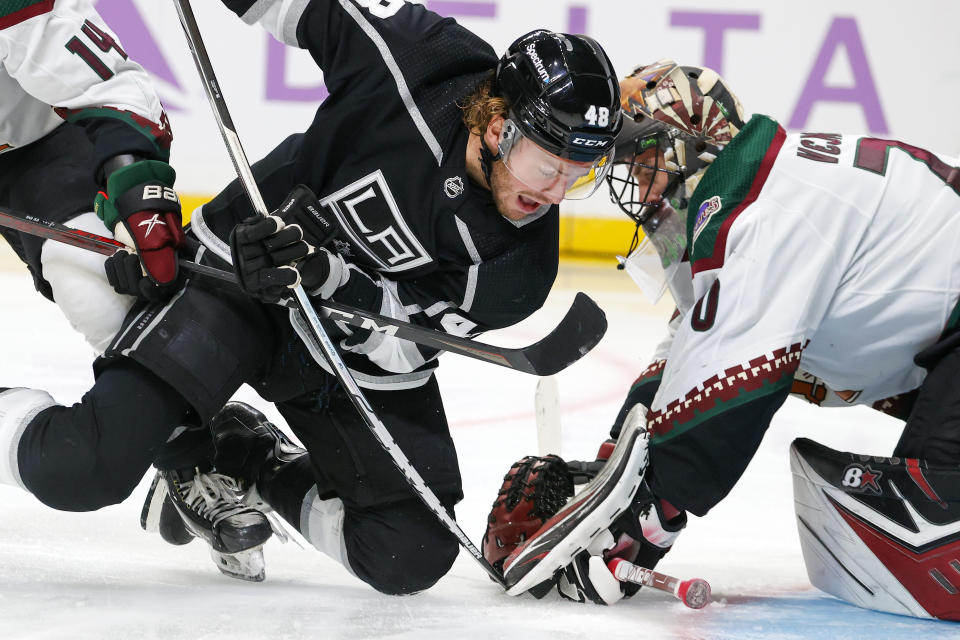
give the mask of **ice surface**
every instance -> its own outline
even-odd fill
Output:
[[[729,497],[704,519],[693,519],[673,550],[657,569],[682,577],[703,577],[711,583],[717,602],[701,611],[689,610],[666,594],[649,590],[611,607],[579,605],[556,599],[511,598],[502,593],[464,551],[451,572],[430,591],[411,597],[380,596],[314,549],[271,541],[266,547],[267,581],[253,585],[225,578],[214,567],[200,542],[174,548],[141,530],[137,521],[149,478],[121,505],[83,514],[58,512],[43,506],[22,490],[0,486],[0,639],[159,639],[444,638],[488,639],[673,638],[683,639],[960,637],[960,627],[860,610],[810,588],[804,571],[794,522],[787,448],[794,436],[805,435],[837,448],[875,454],[888,454],[900,433],[896,422],[856,409],[826,410],[787,400],[748,471]],[[652,308],[613,265],[565,267],[545,308],[517,327],[483,336],[488,342],[516,346],[535,341],[559,321],[577,289],[587,291],[607,312],[611,329],[595,351],[558,376],[563,420],[563,456],[592,458],[629,386],[657,342],[670,309],[664,303]],[[506,469],[520,456],[536,452],[533,401],[536,378],[446,354],[439,375],[452,432],[460,454],[466,498],[457,508],[458,521],[479,547],[487,512]],[[6,347],[0,363],[0,386],[39,386],[64,403],[76,402],[92,382],[90,350],[52,305],[35,293],[22,265],[0,255],[0,331]],[[245,390],[241,396],[279,420],[270,407]]]

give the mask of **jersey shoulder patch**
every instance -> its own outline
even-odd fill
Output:
[[[691,198],[687,216],[688,251],[694,273],[722,267],[728,230],[740,212],[755,200],[766,179],[785,138],[785,132],[776,122],[764,116],[755,115],[709,168]]]
[[[46,13],[52,10],[54,5],[54,0],[0,0],[0,30],[11,27],[30,18]]]

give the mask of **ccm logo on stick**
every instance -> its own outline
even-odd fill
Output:
[[[327,309],[332,317],[335,313],[350,324],[361,328],[379,332],[387,335],[394,336],[399,328],[395,326],[387,325],[380,327],[374,320],[362,317],[335,309]],[[335,320],[338,318],[331,318]]]

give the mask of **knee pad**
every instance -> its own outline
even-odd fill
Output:
[[[47,240],[41,250],[41,261],[44,277],[51,286],[55,301],[73,328],[81,334],[99,355],[104,351],[121,325],[125,316],[134,303],[136,298],[117,294],[108,283],[104,269],[105,256],[89,251],[54,241]],[[67,226],[110,237],[110,233],[94,213],[86,213],[67,221]]]
[[[390,595],[405,595],[422,591],[432,586],[449,571],[460,549],[455,538],[418,499],[359,510],[348,510],[344,525],[345,542],[350,565],[356,575],[378,591]]]

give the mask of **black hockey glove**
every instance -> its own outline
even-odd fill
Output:
[[[287,196],[280,207],[272,214],[281,217],[286,225],[296,224],[300,226],[303,231],[303,239],[313,247],[324,247],[339,234],[339,223],[333,215],[325,213],[315,194],[305,185],[299,184]]]
[[[128,162],[108,174],[105,191],[99,192],[95,200],[96,213],[113,233],[115,238],[130,247],[130,252],[122,252],[107,259],[105,267],[110,284],[118,293],[132,295],[156,301],[167,297],[179,288],[181,281],[177,260],[178,250],[184,243],[180,202],[173,188],[176,173],[167,163],[154,160],[137,160],[131,156],[123,156]],[[139,263],[139,273],[134,267],[134,255]]]
[[[290,290],[300,284],[300,273],[293,264],[309,254],[310,246],[304,241],[301,228],[297,225],[286,226],[278,216],[249,218],[235,227],[230,236],[230,243],[233,267],[242,288],[247,294],[269,304],[276,303],[290,294]]]

